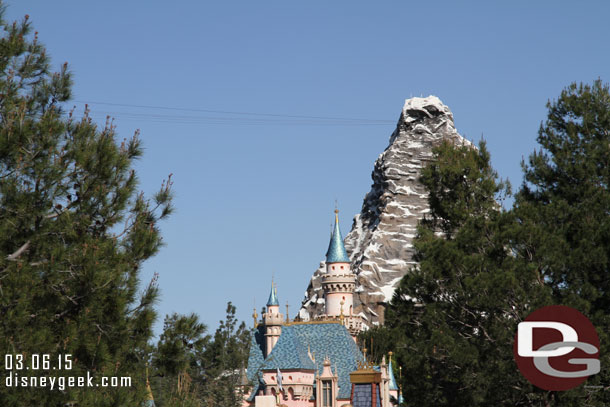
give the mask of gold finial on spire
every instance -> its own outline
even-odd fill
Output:
[[[256,307],[254,307],[252,316],[254,321],[254,328],[258,327],[257,326],[257,321],[258,315],[256,311]]]
[[[338,224],[338,214],[339,212],[338,207],[337,200],[335,200],[335,211],[334,209],[335,216],[335,220]]]
[[[389,358],[389,363],[393,362],[392,361],[392,358],[393,352],[391,351],[388,352]]]
[[[288,323],[290,322],[289,317],[289,305],[287,301],[286,303],[286,313],[285,322]]]

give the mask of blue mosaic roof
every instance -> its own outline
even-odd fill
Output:
[[[326,255],[326,262],[329,263],[344,262],[349,264],[350,260],[345,249],[339,226],[338,217],[336,213],[335,218],[335,223],[333,233],[330,240],[328,249]]]
[[[279,304],[279,302],[277,296],[277,291],[272,282],[271,291],[268,301],[266,305],[269,306],[278,306]]]
[[[262,383],[262,374],[260,369],[264,362],[264,355],[263,351],[265,346],[264,327],[260,325],[254,330],[254,332],[251,337],[247,371],[247,380],[253,384],[253,389],[247,401],[252,401],[258,392],[258,390]]]
[[[283,326],[281,334],[279,339],[272,351],[263,364],[262,369],[278,369],[282,370],[289,369],[304,369],[315,370],[316,366],[307,354],[307,343],[303,346],[299,340],[300,339],[297,335],[293,326]]]
[[[298,324],[283,326],[279,340],[266,360],[259,366],[262,348],[254,335],[252,339],[248,367],[248,377],[255,377],[261,374],[262,369],[279,370],[305,369],[314,370],[321,374],[325,356],[330,359],[333,372],[337,368],[339,389],[338,398],[349,399],[351,394],[351,384],[349,378],[349,373],[357,369],[357,361],[362,361],[363,357],[356,344],[345,327],[337,323],[318,323],[314,324]],[[309,358],[308,348],[315,357],[315,363]],[[256,393],[256,388],[251,397]]]

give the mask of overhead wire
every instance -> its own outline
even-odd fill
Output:
[[[395,124],[389,120],[320,116],[271,113],[249,112],[186,108],[119,103],[86,101],[77,100],[73,102],[86,104],[90,106],[95,105],[114,107],[121,107],[137,109],[132,111],[89,109],[88,115],[93,118],[104,119],[108,117],[124,120],[145,120],[157,123],[211,124],[230,125],[279,125],[302,126],[377,126]],[[162,113],[154,110],[183,112],[183,114]],[[185,114],[184,113],[202,113],[204,114]]]

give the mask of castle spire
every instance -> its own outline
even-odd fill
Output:
[[[343,241],[340,230],[338,216],[339,211],[335,208],[335,221],[334,228],[326,255],[326,263],[349,263],[350,261],[344,246]]]
[[[256,311],[256,307],[254,307],[254,310],[252,315],[254,322],[254,328],[258,327],[257,326],[257,321],[258,315]]]
[[[279,339],[284,321],[284,315],[279,312],[279,302],[277,296],[277,288],[272,280],[271,291],[267,304],[267,309],[263,316],[263,321],[265,332],[266,341],[265,356],[266,357],[270,354],[273,348]]]
[[[389,384],[389,390],[398,390],[397,382],[394,375],[393,371],[392,362],[392,356],[393,354],[390,350],[389,355],[389,367],[388,365],[390,383]]]
[[[277,298],[277,290],[272,280],[271,288],[271,292],[268,301],[266,305],[269,306],[279,306],[279,302]]]

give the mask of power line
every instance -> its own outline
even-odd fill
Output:
[[[381,125],[394,124],[394,122],[389,120],[370,119],[301,115],[230,111],[206,109],[181,108],[177,107],[145,105],[90,101],[88,102],[77,100],[76,103],[84,103],[92,105],[98,105],[135,108],[140,109],[151,109],[175,111],[202,113],[212,113],[231,116],[220,117],[216,116],[191,116],[141,112],[98,112],[92,111],[91,114],[102,113],[127,118],[145,118],[160,122],[164,121],[171,122],[193,121],[199,123],[236,124],[240,122],[244,124],[273,124],[296,125]],[[251,116],[249,117],[238,117],[241,116]]]
[[[123,120],[145,120],[150,122],[165,123],[200,124],[263,125],[280,125],[301,126],[305,125],[318,126],[384,126],[387,124],[381,123],[360,122],[339,120],[331,121],[326,120],[306,119],[267,118],[253,117],[246,118],[242,117],[197,116],[177,115],[167,115],[146,113],[97,111],[95,110],[88,113],[89,117],[97,119],[105,119],[108,117]]]

